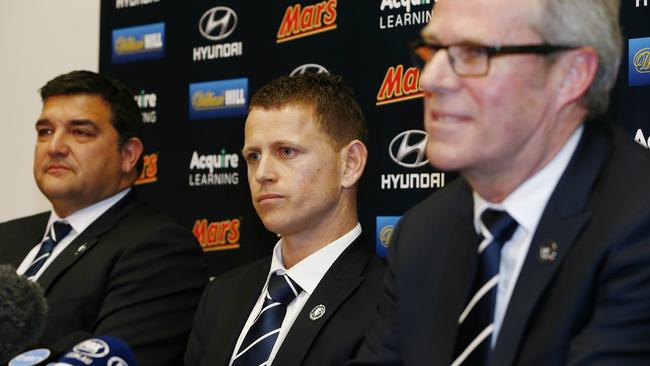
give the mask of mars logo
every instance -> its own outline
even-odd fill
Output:
[[[629,85],[631,86],[650,85],[650,37],[643,38],[629,39],[629,63],[628,67],[629,71]]]
[[[143,163],[142,170],[139,176],[134,184],[137,185],[152,183],[157,182],[157,172],[158,170],[157,165],[158,157],[158,153],[151,153],[153,154],[144,155],[142,159],[143,159]]]
[[[146,93],[145,90],[139,90],[141,91],[133,96],[135,100],[141,110],[142,119],[143,123],[148,124],[152,124],[157,122],[157,113],[155,109],[157,105],[157,95],[154,93]]]
[[[650,136],[649,134],[647,140],[643,133],[644,132],[640,129],[638,129],[634,139],[635,141],[645,147],[650,149]]]
[[[432,0],[382,0],[380,6],[380,10],[382,14],[388,12],[393,12],[393,14],[383,15],[379,18],[379,29],[391,29],[414,25],[423,25],[428,23],[431,18]]]
[[[408,130],[397,135],[391,142],[389,146],[389,153],[392,160],[401,166],[409,168],[416,168],[426,165],[428,162],[425,155],[428,136],[425,131],[417,130]]]
[[[408,68],[405,72],[403,64],[398,66],[389,68],[387,72],[377,95],[377,106],[409,100],[422,97],[423,93],[420,87],[419,82],[420,73],[418,69],[414,67]]]
[[[217,6],[206,11],[200,19],[198,28],[201,35],[205,38],[212,41],[220,41],[229,37],[235,30],[237,26],[238,18],[236,12],[230,8],[223,6]],[[224,43],[202,46],[193,48],[193,61],[199,61],[234,57],[243,55],[243,44],[240,40],[235,42]]]
[[[149,59],[160,58],[164,56],[164,45],[165,23],[156,23],[134,27],[117,29],[112,31],[112,40],[113,48],[112,59],[113,63],[121,63]]]
[[[235,219],[212,222],[208,223],[208,219],[200,219],[195,221],[193,229],[193,233],[199,242],[205,252],[212,251],[232,249],[236,249],[240,247],[239,241],[240,239],[240,219]]]
[[[376,219],[376,252],[379,257],[384,258],[387,256],[387,249],[390,244],[394,230],[394,228],[397,224],[401,216],[377,216]]]
[[[329,71],[324,67],[318,64],[312,63],[308,64],[305,64],[298,67],[293,70],[290,74],[290,76],[299,75],[297,74],[314,73],[318,74],[321,73],[329,73]]]
[[[281,43],[316,34],[327,31],[336,29],[337,11],[336,13],[337,0],[328,0],[316,4],[302,7],[300,3],[287,8],[277,34],[277,43]]]

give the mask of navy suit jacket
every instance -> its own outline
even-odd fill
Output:
[[[55,348],[71,348],[76,342],[94,335],[112,335],[124,340],[134,351],[141,366],[181,365],[183,352],[202,290],[208,281],[207,268],[200,246],[190,232],[168,218],[147,208],[134,192],[130,192],[83,231],[46,269],[37,281],[44,290],[49,306],[48,321],[40,343]],[[43,237],[50,213],[46,212],[0,224],[0,263],[19,266],[28,253]]]
[[[490,364],[496,366],[521,365],[650,365],[650,153],[634,143],[631,136],[614,129],[588,123],[578,147],[545,208],[506,311]],[[411,209],[402,219],[394,233],[384,291],[378,317],[353,365],[449,365],[452,360],[459,316],[469,295],[477,260],[471,189],[465,180],[459,179]],[[553,259],[540,253],[555,243],[558,255]]]
[[[362,342],[375,310],[385,266],[366,248],[362,235],[343,252],[326,273],[294,322],[273,361],[273,365],[286,366],[339,366],[351,359]],[[231,271],[215,279],[206,289],[197,312],[185,357],[185,365],[190,366],[206,365],[217,366],[228,365],[242,329],[265,284],[272,260],[268,257]],[[325,305],[326,313],[314,322],[309,317],[310,310],[321,304]]]

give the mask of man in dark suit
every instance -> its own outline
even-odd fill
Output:
[[[0,262],[15,265],[20,272],[43,286],[49,307],[48,322],[41,341],[44,345],[56,348],[70,348],[78,341],[96,335],[111,335],[122,339],[133,349],[141,365],[177,365],[182,362],[182,352],[190,330],[192,317],[207,279],[207,269],[200,247],[190,232],[163,215],[147,207],[131,189],[140,169],[139,164],[143,146],[138,133],[141,120],[139,110],[130,92],[119,82],[109,77],[86,71],[76,71],[55,77],[42,88],[43,110],[36,124],[37,139],[35,151],[34,174],[37,185],[52,204],[52,211],[0,224]]]
[[[377,319],[352,365],[649,365],[650,355],[650,156],[627,135],[615,128],[591,119],[606,110],[609,92],[615,80],[621,54],[621,37],[618,25],[618,1],[601,0],[541,0],[521,1],[491,0],[437,0],[431,20],[413,50],[421,68],[421,85],[425,93],[425,127],[429,136],[426,155],[438,169],[459,171],[462,177],[405,213],[393,236],[384,291]]]
[[[356,189],[367,159],[365,143],[367,130],[360,108],[340,77],[326,74],[304,74],[274,80],[260,89],[251,100],[245,128],[245,143],[243,153],[248,165],[248,178],[254,207],[267,229],[281,236],[270,257],[232,271],[214,280],[204,294],[196,317],[185,357],[185,365],[282,365],[341,365],[350,359],[360,344],[372,317],[380,289],[384,266],[368,249],[357,218]]]

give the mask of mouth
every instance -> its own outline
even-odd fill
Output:
[[[258,196],[257,195],[256,201],[260,204],[266,204],[274,202],[284,198],[282,195],[276,194],[268,193],[266,194],[262,194]]]
[[[453,124],[462,122],[466,122],[470,120],[470,117],[466,115],[450,112],[441,111],[435,110],[430,110],[429,114],[433,123],[448,124]]]
[[[46,172],[49,173],[55,173],[60,172],[71,171],[71,169],[67,166],[63,164],[57,164],[49,164],[46,168]]]

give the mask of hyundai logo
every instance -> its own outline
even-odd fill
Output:
[[[425,155],[426,147],[428,136],[425,131],[417,130],[407,130],[397,135],[391,142],[389,146],[389,154],[393,161],[404,167],[411,168],[415,168],[423,166],[427,164],[428,160]]]
[[[237,25],[237,14],[230,8],[222,6],[218,6],[213,8],[212,8],[205,12],[200,19],[199,24],[199,30],[202,35],[209,40],[218,41],[227,38],[235,29]]]
[[[307,73],[329,73],[327,69],[324,67],[320,65],[313,63],[308,63],[310,64],[305,64],[298,67],[293,70],[290,74],[290,76]]]

